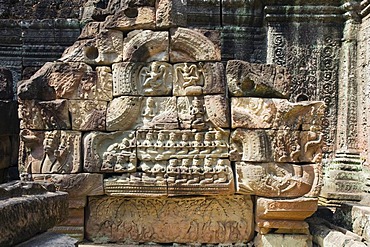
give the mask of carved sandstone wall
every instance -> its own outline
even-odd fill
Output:
[[[255,230],[261,235],[267,234],[272,230],[280,234],[303,234],[301,241],[306,242],[309,237],[308,224],[303,221],[317,209],[317,198],[321,185],[321,166],[324,137],[322,126],[325,113],[325,102],[318,101],[291,102],[291,75],[287,69],[279,65],[252,63],[234,59],[222,64],[221,37],[219,30],[183,27],[172,1],[161,1],[156,5],[149,1],[130,5],[123,3],[118,7],[111,2],[106,9],[95,9],[91,15],[92,20],[106,17],[104,21],[93,21],[86,24],[78,40],[55,62],[47,63],[29,79],[21,82],[18,87],[20,127],[19,169],[25,179],[52,181],[61,190],[70,192],[70,218],[56,229],[96,242],[229,243],[244,243],[253,240]]]

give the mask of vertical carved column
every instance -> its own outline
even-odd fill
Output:
[[[358,91],[361,87],[356,78],[357,56],[357,36],[359,28],[358,4],[353,2],[347,2],[341,6],[346,11],[344,17],[346,18],[341,49],[340,58],[338,90],[338,117],[336,141],[336,153],[334,158],[326,168],[322,193],[321,197],[323,204],[335,205],[344,201],[356,201],[361,199],[362,188],[363,184],[362,182],[363,178],[361,173],[362,169],[360,154],[360,149],[361,137],[359,133],[360,124]]]
[[[362,19],[361,26],[359,31],[358,40],[358,55],[357,74],[357,78],[359,86],[359,101],[361,105],[360,111],[359,126],[359,135],[361,136],[360,143],[361,144],[360,149],[362,151],[363,157],[366,161],[363,166],[364,184],[363,188],[366,193],[370,193],[370,156],[369,152],[370,148],[370,123],[369,119],[370,115],[369,109],[370,105],[370,87],[369,83],[370,77],[370,41],[369,43],[370,35],[370,1],[369,0],[365,1],[362,1],[360,7],[360,16]]]
[[[339,55],[340,41],[342,29],[342,18],[341,9],[336,6],[327,6],[321,5],[318,1],[317,5],[291,6],[265,6],[265,17],[267,25],[267,38],[268,42],[267,59],[267,63],[273,63],[287,67],[292,76],[292,85],[290,89],[290,101],[323,100],[327,106],[323,121],[323,131],[325,135],[325,143],[324,152],[326,157],[333,152],[334,148],[337,103],[337,88],[339,61]]]

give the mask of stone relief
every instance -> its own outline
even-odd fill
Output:
[[[84,131],[93,130],[105,130],[105,121],[106,117],[107,101],[80,100],[69,100],[69,111],[71,115],[72,125],[72,130],[80,130]]]
[[[113,95],[116,96],[124,95],[153,96],[160,96],[171,95],[172,89],[172,66],[169,64],[164,62],[140,63],[133,63],[127,62],[125,63],[118,63],[113,65],[113,82],[114,86]]]
[[[118,131],[116,132],[107,133],[99,132],[92,132],[84,136],[84,163],[83,170],[87,172],[116,172],[120,173],[125,172],[135,172],[137,163],[136,156],[136,141],[135,132],[129,131]]]
[[[309,131],[268,130],[255,130],[237,129],[231,133],[230,156],[232,161],[270,162],[289,162],[298,163],[302,162],[313,163],[320,163],[322,159],[322,150],[323,134],[313,128]]]
[[[318,184],[314,184],[314,182],[318,182],[315,178],[316,174],[315,170],[319,169],[314,164],[306,165],[299,165],[284,163],[258,163],[236,162],[237,186],[236,192],[244,194],[251,194],[268,197],[297,197],[302,196],[310,192],[313,187],[319,186]]]
[[[23,129],[46,130],[61,129],[70,129],[71,127],[70,118],[68,112],[68,101],[59,99],[52,101],[46,101],[24,100],[20,101],[18,112],[19,117],[20,121],[20,127]]]
[[[80,234],[85,232],[88,239],[98,242],[119,241],[176,243],[241,243],[251,240],[254,227],[253,209],[249,195],[268,197],[275,199],[257,198],[256,229],[262,234],[276,228],[278,233],[294,232],[307,234],[307,224],[303,222],[317,204],[317,199],[308,199],[308,207],[303,196],[317,196],[321,183],[320,173],[324,138],[322,127],[327,112],[324,102],[308,101],[303,91],[296,95],[294,82],[287,69],[279,65],[255,64],[237,60],[228,61],[226,70],[221,62],[220,31],[172,27],[171,18],[158,29],[156,25],[162,16],[155,16],[154,1],[150,7],[134,7],[116,1],[96,15],[106,21],[87,24],[78,41],[64,53],[59,62],[47,64],[29,80],[20,83],[19,91],[22,125],[20,155],[20,171],[34,175],[35,180],[49,180],[71,193],[70,212],[77,217],[79,224],[65,225],[78,227]],[[291,209],[295,201],[303,211]],[[281,218],[274,216],[274,212],[283,212]],[[163,6],[171,2],[160,1],[156,4]],[[120,5],[120,10],[108,12]],[[49,117],[49,108],[55,115]],[[132,30],[141,27],[147,30]],[[291,224],[287,229],[283,223]]]
[[[42,132],[43,131],[33,131],[25,129],[20,132],[20,141],[19,164],[21,173],[37,174],[40,173],[75,173],[81,171],[80,160],[80,151],[81,133],[76,131],[64,131],[58,130]]]
[[[88,240],[102,243],[110,241],[118,242],[128,240],[135,243],[152,241],[162,243],[223,243],[227,244],[238,243],[243,243],[250,240],[253,234],[253,218],[252,214],[253,208],[251,199],[247,196],[227,196],[223,197],[211,197],[154,199],[111,197],[89,197],[89,203],[91,206],[86,224],[86,236]]]

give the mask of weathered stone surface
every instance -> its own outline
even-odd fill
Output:
[[[45,231],[61,221],[64,220],[67,215],[68,204],[67,199],[67,193],[61,192],[50,192],[44,187],[40,185],[34,185],[31,183],[21,183],[17,182],[15,183],[4,184],[0,186],[0,195],[4,191],[8,190],[8,198],[1,201],[0,206],[0,224],[1,228],[0,235],[0,246],[13,246],[16,244],[26,240],[39,233]],[[9,192],[9,190],[14,192]]]
[[[289,91],[291,83],[291,79],[287,69],[281,66],[265,64],[257,64],[236,60],[232,60],[227,62],[226,73],[229,90],[232,96],[249,96],[266,97],[289,98]]]
[[[351,232],[339,227],[335,226],[324,220],[320,218],[313,217],[308,219],[307,220],[309,224],[310,228],[310,232],[313,237],[313,242],[319,246],[337,247],[339,246],[344,247],[351,246],[360,247],[364,247],[369,246],[363,242],[361,237]]]
[[[259,98],[233,97],[231,101],[232,124],[232,128],[263,129],[279,129],[302,130],[311,130],[316,131],[321,129],[325,106],[324,102],[305,102],[291,103],[284,99],[269,99]]]
[[[79,130],[83,131],[92,130],[105,130],[106,122],[105,124],[107,105],[106,101],[82,100],[69,100],[69,111],[71,115],[72,127],[73,130]]]
[[[370,205],[366,204],[359,203],[355,204],[344,203],[335,211],[334,218],[334,222],[340,226],[341,226],[365,239],[365,241],[370,242]]]
[[[312,247],[312,237],[309,235],[287,234],[265,234],[267,235],[258,234],[254,240],[254,243],[256,247],[274,247],[278,246],[295,247]]]
[[[70,119],[68,111],[68,104],[67,100],[57,99],[58,100],[48,101],[24,100],[20,101],[18,113],[19,113],[20,123],[20,128],[24,129],[43,130],[70,129],[71,127]]]
[[[130,95],[137,96],[135,95],[150,96],[170,96],[172,92],[173,78],[172,80],[173,73],[173,69],[170,64],[163,62],[141,63],[135,63],[127,62],[123,63],[117,63],[113,65],[113,96]]]
[[[110,241],[119,242],[147,242],[170,243],[174,242],[179,243],[222,243],[226,244],[248,242],[253,236],[252,203],[249,197],[245,196],[230,196],[228,197],[208,197],[188,198],[178,199],[174,198],[168,199],[153,199],[101,197],[93,197],[89,198],[89,207],[86,225],[86,238],[95,242],[106,242]]]
[[[34,75],[28,80],[22,81],[18,86],[18,96],[22,99],[30,99],[49,100],[57,98],[72,99],[87,99],[108,100],[112,100],[112,77],[110,68],[105,66],[97,67],[95,72],[90,66],[83,63],[58,63],[47,63]]]
[[[122,61],[123,38],[123,34],[121,31],[113,30],[102,30],[92,39],[76,41],[73,46],[66,49],[59,61],[66,62],[84,62],[88,64],[97,65],[110,65]]]
[[[173,95],[177,96],[194,95],[221,94],[225,94],[225,90],[224,69],[222,63],[202,63],[194,64],[184,63],[174,64],[174,83]]]
[[[13,98],[13,88],[12,90],[13,84],[13,77],[10,70],[5,68],[0,68],[0,100],[8,100]]]
[[[40,174],[32,174],[34,181],[39,182],[46,181],[50,183],[54,184],[58,191],[68,192],[69,198],[69,208],[84,208],[86,204],[86,197],[91,196],[104,195],[103,182],[103,174],[81,173],[76,174],[46,174],[48,175]]]
[[[43,173],[75,173],[81,171],[80,156],[80,151],[81,133],[74,131],[63,131],[57,130],[44,132],[40,131],[22,130],[20,134],[21,143],[20,141],[19,160],[19,169],[21,173],[28,173],[32,174]]]
[[[320,177],[318,169],[315,164],[307,165],[298,165],[283,163],[256,163],[236,162],[236,173],[237,177],[236,192],[244,194],[249,194],[268,197],[297,197],[302,196],[310,192],[313,186],[320,186],[319,184]]]
[[[112,16],[108,16],[104,24],[104,28],[110,29],[112,28],[124,31],[136,29],[154,29],[156,21],[155,18],[155,8],[146,6],[140,7],[129,7],[123,8],[118,11]]]
[[[69,235],[51,232],[47,231],[49,232],[46,232],[36,236],[29,240],[18,245],[16,246],[19,247],[37,246],[50,247],[56,247],[60,246],[67,247],[75,247],[78,241],[76,238],[73,238]]]
[[[175,129],[179,128],[176,104],[176,97],[144,97],[146,98],[127,96],[122,96],[115,99],[109,103],[107,112],[106,127],[108,131],[121,130],[126,130],[138,128],[159,129]]]
[[[163,31],[159,32],[148,30],[142,31],[131,31],[128,35],[124,40],[123,53],[123,62],[141,62],[164,61],[169,61],[168,48],[169,50],[169,38],[168,32]]]
[[[84,163],[83,170],[87,172],[117,172],[121,173],[126,172],[135,172],[137,164],[136,153],[136,143],[135,132],[131,131],[124,132],[120,131],[116,132],[107,133],[97,132],[92,132],[84,136]]]
[[[257,200],[256,205],[255,217],[256,221],[256,229],[259,233],[264,234],[268,233],[270,230],[275,229],[274,233],[301,233],[308,234],[308,224],[304,220],[308,217],[312,215],[317,209],[317,204],[318,200],[315,198],[302,198],[304,197],[293,199],[271,199],[259,197]]]
[[[170,59],[171,63],[191,62],[206,61],[220,61],[221,59],[219,32],[209,30],[205,31],[188,29],[184,28],[171,29],[170,54]]]
[[[297,163],[301,162],[318,163],[322,160],[322,132],[307,131],[269,130],[253,130],[237,129],[231,133],[230,153],[231,160],[238,161],[269,162],[288,162]]]
[[[186,20],[185,16],[186,14],[185,7],[185,3],[180,1],[164,0],[159,0],[158,2],[157,0],[156,11],[156,26],[159,28],[166,28],[178,26],[186,26]]]
[[[230,124],[229,113],[229,105],[227,99],[222,95],[208,95],[204,96],[195,96],[177,97],[177,106],[180,125],[183,128],[201,129],[214,128],[229,128]]]

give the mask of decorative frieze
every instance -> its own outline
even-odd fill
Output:
[[[226,244],[239,243],[243,243],[251,240],[253,236],[253,208],[251,199],[247,196],[227,196],[223,197],[210,197],[154,199],[113,197],[89,197],[90,210],[88,212],[86,224],[86,238],[97,243],[116,242],[123,242],[128,241],[136,243],[143,242],[174,243],[222,243]]]

